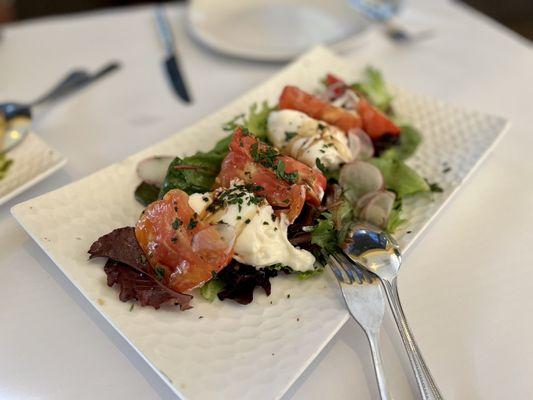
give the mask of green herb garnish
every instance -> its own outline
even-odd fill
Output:
[[[298,172],[296,171],[289,173],[286,172],[286,168],[285,164],[282,160],[278,160],[278,163],[276,164],[275,171],[277,177],[286,181],[287,182],[292,184],[296,182],[298,178]]]
[[[289,141],[296,136],[297,136],[297,132],[290,132],[286,131],[285,134],[285,140],[288,142]]]
[[[172,224],[172,228],[175,230],[176,230],[182,225],[182,221],[180,219],[176,218],[173,222]]]
[[[160,280],[160,281],[164,279],[165,275],[165,270],[163,267],[157,266],[154,269],[154,271],[156,279]]]

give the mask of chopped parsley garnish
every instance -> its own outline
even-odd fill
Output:
[[[430,191],[433,192],[439,193],[443,192],[443,190],[441,186],[437,183],[433,182],[435,183],[429,183]]]
[[[315,163],[317,167],[322,173],[326,173],[327,171],[326,167],[323,164],[319,158],[316,158]]]
[[[258,143],[252,144],[250,153],[254,161],[255,161],[267,168],[272,168],[274,165],[276,159],[279,155],[279,153],[274,147],[266,145],[260,146],[263,148],[260,148]]]
[[[172,228],[175,230],[176,230],[182,225],[182,221],[180,219],[176,218],[172,224]]]
[[[241,214],[240,216],[239,214],[236,218],[236,220],[241,220],[242,218]]]
[[[269,222],[265,221],[264,220],[263,225],[269,225]]]
[[[172,243],[176,243],[177,241],[177,237],[172,237],[171,239]]]
[[[187,229],[191,230],[195,228],[197,226],[198,222],[197,220],[191,218],[187,227]]]
[[[298,172],[296,171],[289,173],[286,172],[286,168],[285,163],[281,160],[280,159],[276,165],[275,172],[277,177],[286,181],[287,182],[292,184],[295,183],[298,178]]]
[[[243,185],[235,185],[221,193],[209,206],[207,209],[210,212],[214,212],[225,206],[234,204],[238,206],[239,213],[241,211],[243,205],[247,205],[260,204],[263,200],[263,198],[254,194],[253,190],[263,190],[263,187],[250,184]]]
[[[297,132],[292,132],[286,131],[285,134],[285,140],[288,142],[289,141],[296,136],[297,136]]]
[[[249,224],[251,221],[249,218],[244,221],[245,224]]]
[[[157,266],[154,269],[155,276],[158,280],[162,280],[165,276],[165,270],[163,267]]]

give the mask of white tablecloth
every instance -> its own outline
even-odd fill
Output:
[[[142,7],[31,21],[6,27],[0,46],[0,99],[27,100],[44,91],[73,66],[97,67],[111,59],[121,60],[124,69],[55,107],[45,116],[37,119],[39,134],[71,159],[64,169],[0,208],[0,399],[154,399],[169,396],[169,392],[143,378],[143,367],[93,322],[83,302],[50,261],[8,213],[12,205],[71,182],[123,158],[187,126],[272,75],[281,65],[237,61],[217,55],[195,44],[186,33],[184,7],[172,9],[178,44],[195,103],[184,107],[170,92],[160,66],[162,53],[153,26],[151,8]],[[509,117],[514,125],[499,146],[444,212],[405,261],[400,280],[400,289],[406,312],[427,361],[447,399],[524,399],[533,397],[533,281],[529,276],[533,265],[528,252],[533,241],[533,110],[533,54],[529,43],[482,16],[456,3],[418,0],[407,4],[434,29],[434,39],[404,47],[394,46],[378,34],[346,54],[356,66],[371,63],[382,69],[388,79],[401,86],[467,107]],[[366,339],[352,321],[341,330],[286,395],[284,399],[360,399],[377,397]],[[414,387],[404,358],[392,335],[384,335],[386,367],[395,399],[412,398]],[[394,332],[388,320],[387,332]]]

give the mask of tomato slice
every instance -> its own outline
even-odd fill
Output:
[[[360,117],[356,112],[352,112],[323,101],[316,97],[294,86],[285,86],[279,100],[279,109],[291,109],[303,112],[313,118],[324,121],[341,129],[346,132],[351,129],[362,128],[362,122]]]
[[[362,129],[373,139],[378,139],[385,134],[389,134],[393,136],[398,136],[400,133],[400,129],[382,112],[359,93],[360,99],[357,110],[362,119]],[[344,81],[337,77],[329,73],[326,78],[326,83],[329,89],[337,96],[341,96],[348,87]]]
[[[237,178],[252,186],[253,191],[258,195],[266,198],[270,205],[278,208],[289,209],[287,213],[291,222],[299,215],[305,201],[317,206],[320,205],[326,184],[326,178],[319,170],[311,168],[289,156],[282,155],[273,147],[260,141],[254,136],[244,133],[241,128],[237,128],[230,144],[230,152],[223,161],[220,173],[216,182],[219,187],[229,187],[232,180]]]
[[[135,234],[138,242],[152,267],[154,276],[159,279],[170,288],[179,292],[185,292],[195,288],[212,278],[212,272],[218,272],[228,264],[232,257],[232,252],[235,235],[232,227],[225,225],[210,225],[205,222],[196,220],[196,215],[188,203],[188,194],[178,189],[167,192],[163,199],[152,203],[145,209],[136,225]]]
[[[398,136],[400,133],[400,129],[382,112],[378,108],[374,106],[366,99],[361,97],[358,103],[358,111],[362,118],[363,122],[363,129],[373,140],[378,139],[384,135],[389,134],[393,136]]]

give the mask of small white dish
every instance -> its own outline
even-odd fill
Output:
[[[4,178],[0,180],[0,205],[6,202],[49,176],[65,165],[67,161],[66,158],[36,135],[30,132],[23,142],[18,146],[6,154],[7,158],[14,161]]]
[[[204,0],[190,0],[188,11],[190,29],[193,35],[203,43],[215,51],[236,57],[264,61],[278,62],[292,59],[317,44],[333,44],[360,33],[368,27],[369,23],[344,0],[292,0],[288,1],[272,0],[234,0],[230,1]]]

